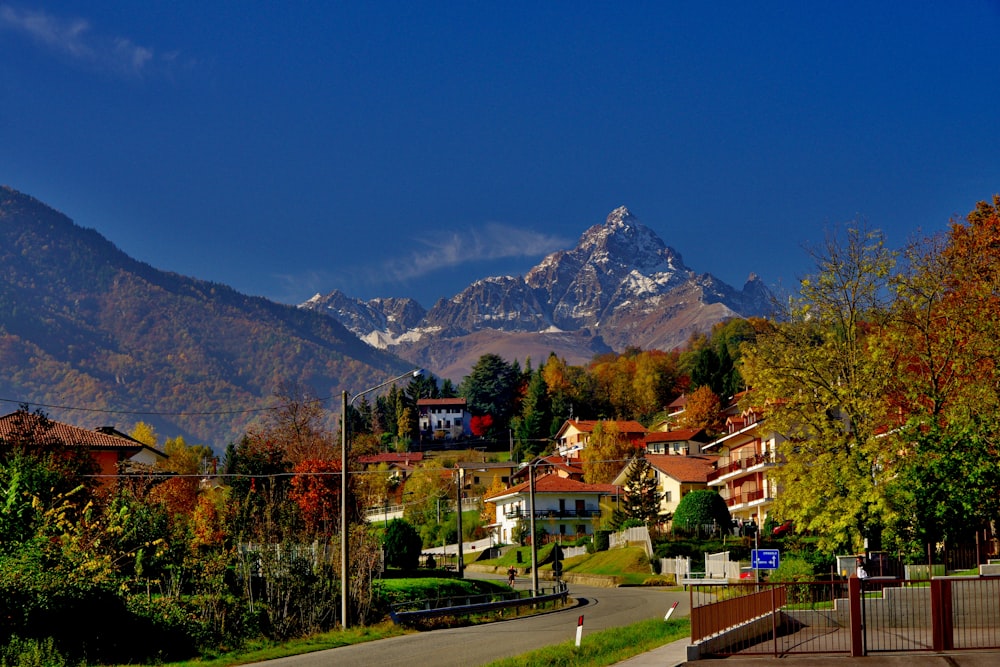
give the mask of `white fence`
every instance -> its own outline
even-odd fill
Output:
[[[564,559],[582,555],[585,555],[587,552],[587,546],[575,546],[573,547],[562,547],[561,550],[562,556]]]
[[[678,556],[670,558],[661,558],[660,561],[661,566],[660,569],[661,574],[670,574],[674,575],[676,581],[680,582],[681,579],[690,577],[691,569],[691,561],[690,557],[682,556]]]
[[[653,557],[653,549],[648,529],[644,526],[629,528],[609,536],[609,547],[612,548],[627,546],[631,543],[640,543],[649,558]]]

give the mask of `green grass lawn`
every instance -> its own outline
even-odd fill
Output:
[[[602,667],[613,664],[683,638],[690,636],[690,621],[686,618],[666,620],[651,619],[627,626],[612,628],[591,634],[584,633],[580,648],[575,647],[575,640],[533,651],[518,656],[489,663],[486,667],[533,667],[537,665],[560,667]]]

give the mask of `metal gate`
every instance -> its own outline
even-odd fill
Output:
[[[699,646],[700,655],[782,655],[811,653],[865,655],[875,653],[1000,649],[1000,577],[973,576],[912,580],[884,578],[838,580],[824,582],[756,583],[691,586],[691,613],[692,643]]]
[[[945,577],[929,580],[866,580],[861,584],[862,598],[863,653],[931,651],[947,651],[971,649],[1000,649],[1000,577],[968,577]]]

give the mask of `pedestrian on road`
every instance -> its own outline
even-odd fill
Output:
[[[856,574],[859,579],[867,579],[869,575],[866,570],[865,564],[865,560],[866,560],[864,556],[858,556],[856,560]]]
[[[511,566],[508,570],[507,575],[508,573],[508,585],[512,587],[514,586],[517,571],[515,567]]]

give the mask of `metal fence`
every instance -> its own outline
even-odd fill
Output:
[[[702,653],[715,655],[752,654],[780,656],[790,653],[846,653],[850,652],[849,613],[845,582],[797,582],[788,584],[760,584],[694,585],[690,586],[692,643],[702,643]]]
[[[396,624],[416,622],[436,617],[473,615],[500,611],[506,609],[527,606],[543,607],[547,605],[565,604],[568,594],[568,588],[565,582],[558,582],[552,587],[540,588],[537,596],[530,591],[507,591],[476,595],[465,595],[423,599],[397,603],[390,605],[390,616]]]
[[[864,630],[863,639],[865,653],[929,651],[1000,648],[1000,577],[943,577],[930,580],[910,580],[888,581],[875,579],[863,581],[861,602]]]
[[[1000,577],[973,576],[907,580],[884,577],[816,582],[694,585],[690,586],[692,643],[698,645],[702,655],[757,654],[779,656],[794,653],[815,653],[863,655],[874,653],[1000,649]]]

